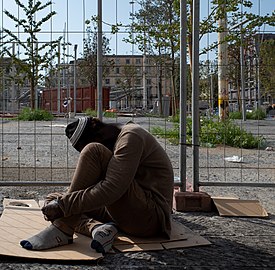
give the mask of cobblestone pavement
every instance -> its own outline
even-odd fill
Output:
[[[69,262],[62,263],[53,261],[49,262],[23,260],[14,258],[0,257],[0,270],[13,269],[31,269],[35,270],[54,269],[70,270],[79,269],[191,269],[197,270],[204,269],[218,270],[227,269],[236,269],[240,270],[245,269],[275,269],[275,195],[274,188],[218,187],[203,187],[203,190],[211,195],[228,196],[233,196],[244,199],[259,199],[269,214],[269,218],[258,218],[220,217],[217,212],[203,213],[197,212],[183,213],[175,212],[172,217],[177,221],[182,223],[194,231],[209,240],[213,245],[207,246],[168,250],[153,252],[118,253],[106,255],[103,259],[93,263],[89,263],[77,262],[73,264]],[[40,199],[50,192],[65,189],[61,187],[56,187],[53,191],[53,187],[0,187],[0,215],[2,210],[2,201],[3,197],[22,199]],[[272,152],[260,152],[261,162],[263,162],[273,169],[269,170],[263,170],[263,178],[274,183],[274,151]],[[259,174],[252,175],[251,170],[246,172],[244,167],[250,165],[253,161],[253,156],[259,157],[259,152],[243,152],[244,156],[248,160],[247,164],[242,165],[242,177],[251,181],[259,181]],[[178,153],[172,146],[165,145],[175,168],[177,167]],[[222,162],[223,158],[224,149],[211,149],[215,164]],[[219,179],[224,173],[219,167],[215,174]],[[232,155],[236,154],[236,149],[229,149],[228,155]],[[189,167],[191,157],[190,148],[187,152]],[[201,155],[203,156],[209,150],[202,150]],[[8,156],[8,161],[12,161],[12,156]],[[237,172],[236,179],[240,179]],[[235,168],[230,174],[236,172]],[[214,170],[210,168],[210,173]]]
[[[91,264],[84,264],[80,262],[73,264],[62,264],[55,262],[39,262],[19,260],[12,258],[0,258],[0,270],[13,269],[31,269],[35,270],[54,269],[66,269],[70,270],[77,269],[159,269],[209,269],[213,270],[220,269],[256,269],[260,270],[265,269],[275,269],[275,216],[273,215],[266,219],[252,218],[227,218],[218,216],[217,213],[196,213],[174,213],[174,219],[184,224],[210,241],[213,245],[181,249],[177,249],[154,252],[146,252],[124,253],[109,254],[99,261]]]

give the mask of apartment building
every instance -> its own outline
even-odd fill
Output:
[[[261,78],[260,71],[261,65],[260,48],[262,43],[266,40],[275,39],[275,34],[269,33],[258,33],[251,39],[246,41],[247,45],[244,49],[244,66],[245,70],[243,79],[240,76],[240,80],[244,80],[245,91],[244,94],[246,105],[254,108],[266,104],[273,104],[275,96],[271,93],[267,93],[264,88],[261,82]],[[242,96],[241,91],[241,82],[237,83],[231,82],[229,80],[229,95],[230,105],[232,106],[231,110],[237,110],[239,105],[238,104]],[[236,65],[240,65],[237,62]]]
[[[137,108],[148,110],[152,109],[158,105],[159,97],[170,96],[172,91],[170,59],[169,56],[120,55],[105,55],[103,63],[108,63],[103,65],[103,76],[102,87],[110,89],[109,98],[109,109],[130,110]],[[84,60],[80,58],[76,62],[62,63],[54,69],[49,71],[48,76],[45,77],[44,88],[38,87],[41,91],[53,89],[59,89],[66,97],[66,93],[70,93],[75,86],[78,88],[90,87],[91,83],[88,78],[92,73],[96,80],[96,64],[89,66],[86,73],[81,71],[81,64]],[[20,110],[20,104],[27,106],[29,97],[29,84],[27,81],[19,84],[14,84],[10,77],[13,68],[11,58],[6,58],[0,63],[2,76],[6,80],[2,80],[2,86],[0,106],[2,110],[11,110],[11,106]],[[91,87],[95,88],[96,84]]]
[[[28,81],[22,73],[17,74],[17,66],[13,64],[12,58],[8,57],[0,57],[0,74],[1,78],[0,83],[0,111],[3,113],[15,113],[19,111],[23,107],[29,104],[29,92],[30,87]]]
[[[104,62],[109,64],[103,64],[103,79],[102,86],[110,88],[110,109],[130,110],[136,108],[152,109],[156,104],[161,96],[171,95],[171,77],[170,58],[167,56],[161,56],[127,55],[103,55]],[[79,77],[78,84],[80,86],[87,83],[87,80]],[[83,60],[79,59],[77,60],[80,62]]]

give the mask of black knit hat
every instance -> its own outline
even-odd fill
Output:
[[[93,117],[81,117],[76,121],[69,124],[68,124],[65,130],[66,135],[69,139],[72,144],[72,146],[78,150],[79,152],[86,145],[91,142],[96,141],[97,136],[99,135],[97,133],[104,125],[105,124],[98,119]]]
[[[72,144],[72,146],[75,146],[83,133],[87,125],[89,118],[87,117],[81,117],[76,121],[72,123],[68,124],[65,131],[66,135],[69,139]]]

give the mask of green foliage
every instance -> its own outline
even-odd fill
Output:
[[[178,111],[174,116],[171,117],[171,121],[175,123],[179,123],[180,119],[180,115]]]
[[[115,112],[105,111],[104,113],[104,117],[109,118],[113,118],[117,117],[117,113]]]
[[[161,127],[153,127],[151,133],[152,131],[152,134],[158,137],[164,138],[168,139],[170,143],[174,144],[178,144],[179,140],[179,128],[178,124],[175,124],[174,128],[170,129],[165,129]]]
[[[247,112],[246,115],[246,119],[255,120],[262,120],[266,118],[266,114],[264,110],[260,109],[256,109],[251,112]],[[229,114],[229,118],[232,119],[242,119],[242,112],[236,111],[238,112],[232,112]]]
[[[85,114],[88,116],[95,117],[97,117],[97,111],[94,110],[90,108],[89,108],[85,110]],[[116,112],[105,111],[104,113],[104,117],[110,118],[114,118],[118,115],[117,114]]]
[[[246,148],[248,149],[262,147],[264,146],[264,139],[261,137],[254,136],[252,133],[248,132],[240,127],[229,120],[220,122],[221,121],[215,121],[206,118],[202,118],[201,122],[200,139],[201,143],[209,143],[214,145],[219,144],[223,144],[229,146],[241,148]]]
[[[158,137],[164,138],[168,139],[170,143],[174,144],[178,144],[179,142],[179,114],[177,114],[171,118],[171,121],[174,123],[174,127],[170,129],[165,129],[161,127],[153,127],[151,133],[152,131],[152,134]],[[192,122],[191,118],[187,118],[186,131],[186,135],[187,135],[186,139],[186,143],[189,144],[193,143],[192,142]]]
[[[260,76],[261,84],[263,85],[264,93],[274,98],[275,96],[275,68],[274,70],[275,62],[275,40],[265,40],[265,41],[261,43],[260,50],[260,59],[261,61],[259,66],[260,70]]]
[[[96,111],[91,109],[92,108],[88,108],[85,110],[85,114],[88,116],[97,117],[97,112]]]
[[[229,118],[232,119],[242,119],[242,112],[238,111],[234,111],[236,112],[230,112],[229,114]]]
[[[31,108],[24,108],[20,113],[18,116],[18,120],[27,121],[50,121],[54,119],[53,115],[47,111],[39,109],[31,110]]]
[[[86,78],[87,83],[92,87],[97,87],[97,25],[98,17],[94,16],[89,20],[85,20],[86,30],[86,36],[83,41],[83,56],[81,62],[79,63],[79,67],[82,74],[83,78]],[[109,74],[110,70],[113,66],[113,61],[108,60],[104,56],[102,60],[102,64],[103,70],[102,68],[103,75],[102,73],[103,78]],[[102,40],[102,55],[110,54],[111,50],[109,46],[110,40],[103,33]]]
[[[248,112],[246,116],[247,116],[247,119],[258,120],[262,120],[266,118],[266,112],[264,110],[260,109],[256,109],[256,110],[251,111],[253,112]]]
[[[28,0],[28,4],[22,3],[27,1],[14,0],[17,6],[21,9],[20,18],[6,10],[3,13],[14,22],[16,28],[21,29],[21,31],[25,36],[20,35],[20,37],[8,28],[2,28],[3,35],[1,35],[1,41],[0,45],[1,49],[1,53],[4,57],[6,55],[11,58],[16,66],[16,70],[23,80],[28,79],[30,86],[31,95],[30,99],[32,108],[35,108],[35,87],[44,77],[43,72],[52,65],[52,63],[58,54],[56,50],[61,39],[61,36],[56,40],[48,42],[40,42],[37,37],[37,34],[41,32],[42,26],[50,20],[57,13],[53,11],[48,12],[45,16],[41,16],[41,12],[43,13],[52,4],[51,0],[44,3],[40,1]],[[24,60],[14,54],[14,45],[20,47],[20,56],[24,55]],[[36,19],[40,17],[40,21]]]
[[[251,133],[246,131],[235,124],[230,120],[221,122],[206,118],[201,118],[200,125],[200,146],[214,146],[220,144],[240,148],[252,149],[255,148],[261,148],[265,146],[265,139],[261,136],[255,136]],[[173,129],[166,130],[160,127],[156,127],[152,129],[152,134],[163,138],[167,138],[172,144],[178,144],[179,140],[179,124],[175,123]],[[188,118],[186,128],[186,143],[191,145],[192,141],[192,123],[191,118]]]

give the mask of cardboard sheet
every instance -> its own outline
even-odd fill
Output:
[[[74,243],[69,245],[64,246],[42,251],[30,251],[21,247],[19,243],[22,239],[26,239],[31,236],[39,232],[49,225],[49,222],[45,221],[39,207],[37,202],[33,200],[7,200],[5,199],[3,204],[4,206],[4,210],[0,220],[0,253],[1,255],[40,259],[61,260],[96,260],[102,257],[102,254],[95,252],[90,246],[91,239],[80,234],[74,234]]]
[[[243,200],[235,198],[234,198],[233,198],[211,197],[218,211],[220,216],[229,216],[250,217],[266,217],[269,215],[268,214],[265,209],[261,206],[258,200]]]
[[[172,227],[171,236],[169,240],[161,238],[149,238],[145,239],[133,237],[125,236],[120,236],[116,239],[114,243],[114,247],[118,250],[122,252],[152,250],[158,250],[178,248],[184,248],[197,246],[210,245],[211,243],[207,240],[199,235],[194,233],[194,232],[185,226],[177,222],[172,221]]]
[[[0,255],[49,260],[71,261],[82,260],[96,260],[103,257],[102,254],[96,252],[90,248],[91,238],[79,234],[75,234],[73,244],[42,251],[30,251],[23,248],[19,245],[20,240],[25,239],[39,232],[49,225],[49,222],[45,221],[40,210],[41,202],[37,202],[33,200],[17,200],[5,199],[3,203],[4,207],[3,213],[0,219]],[[159,250],[175,248],[182,248],[196,246],[207,245],[211,244],[210,242],[183,225],[173,221],[172,224],[172,234],[170,240],[159,238],[138,238],[125,235],[119,235],[114,243],[114,249],[121,252]]]

